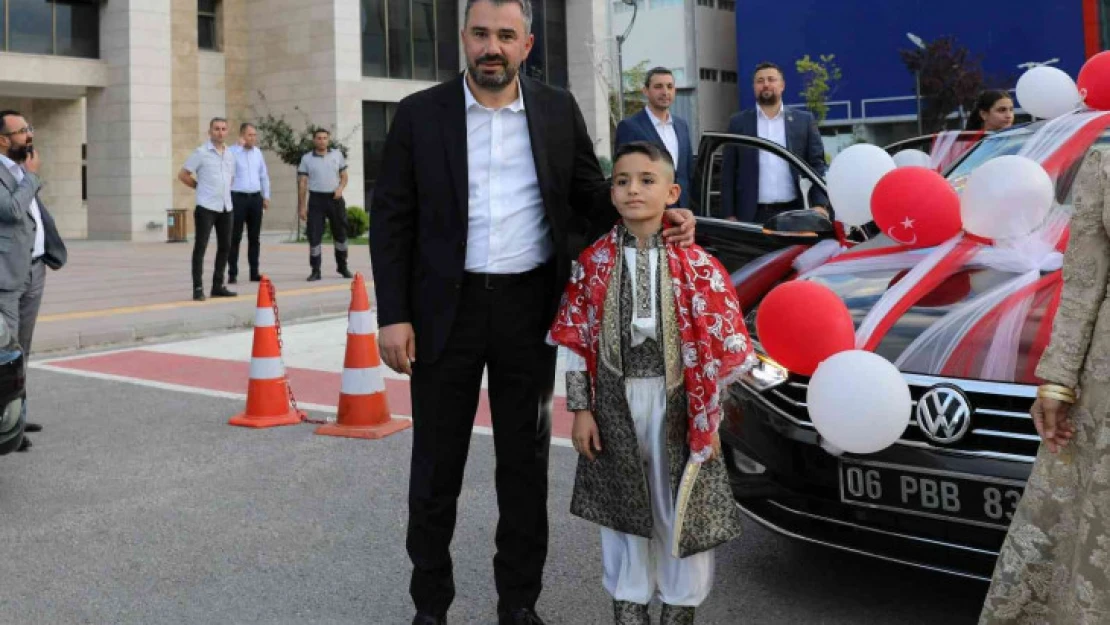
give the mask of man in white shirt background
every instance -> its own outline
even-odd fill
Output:
[[[783,159],[767,151],[748,148],[725,149],[721,185],[722,209],[726,218],[737,221],[760,223],[781,212],[805,208],[799,181],[799,172]],[[808,111],[785,108],[783,101],[785,82],[783,72],[774,63],[761,63],[752,78],[757,107],[735,114],[730,121],[728,133],[758,137],[785,147],[823,177],[827,169],[823,144],[815,118]],[[815,185],[809,192],[809,207],[829,216],[828,199]]]
[[[11,333],[17,337],[24,354],[24,363],[28,361],[35,326],[44,290],[46,268],[59,269],[65,264],[67,256],[66,248],[45,205],[38,196],[43,183],[38,175],[42,158],[33,145],[34,128],[17,110],[0,110],[0,314]],[[42,429],[39,424],[27,423],[24,432],[36,432]],[[24,437],[20,451],[30,448],[30,440]]]
[[[187,160],[178,177],[181,182],[196,191],[195,232],[192,260],[193,299],[197,301],[205,300],[202,275],[205,252],[212,229],[216,229],[217,247],[211,293],[212,297],[232,297],[237,294],[227,289],[224,280],[231,239],[233,221],[232,212],[231,186],[235,170],[235,157],[224,143],[229,129],[225,118],[213,118],[209,125],[209,141],[197,148]]]
[[[689,208],[691,204],[692,174],[695,166],[690,133],[687,121],[673,114],[670,110],[675,98],[675,81],[672,71],[663,67],[655,67],[647,72],[643,92],[648,104],[640,112],[620,122],[617,127],[615,149],[627,143],[638,141],[650,142],[663,146],[670,154],[676,166],[676,182],[682,188],[678,206]]]
[[[258,136],[257,129],[249,122],[240,125],[239,144],[229,147],[235,159],[235,173],[231,188],[233,211],[233,225],[228,262],[229,284],[237,284],[240,245],[245,225],[248,239],[248,262],[251,282],[260,282],[260,235],[263,213],[269,208],[270,192],[270,182],[264,157],[257,145]]]

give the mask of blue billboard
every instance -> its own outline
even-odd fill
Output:
[[[740,97],[743,108],[755,106],[750,80],[754,66],[763,61],[771,61],[783,67],[787,83],[784,99],[787,104],[802,104],[803,81],[795,70],[795,62],[808,53],[812,58],[834,53],[843,75],[830,97],[829,121],[852,119],[859,120],[914,115],[915,76],[904,65],[898,51],[914,47],[906,33],[913,33],[927,42],[950,35],[974,57],[980,57],[986,78],[1006,79],[1020,76],[1019,64],[1059,58],[1055,66],[1075,77],[1086,58],[1083,0],[1059,0],[1052,2],[1033,0],[999,3],[944,0],[747,0],[736,3],[738,64]]]

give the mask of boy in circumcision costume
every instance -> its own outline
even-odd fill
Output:
[[[712,589],[714,571],[713,548],[740,535],[741,522],[721,456],[717,431],[722,412],[721,397],[728,385],[746,372],[756,361],[733,286],[720,263],[695,244],[687,248],[662,243],[663,212],[680,197],[670,153],[655,144],[640,142],[623,145],[614,158],[612,199],[623,221],[581,254],[562,301],[548,340],[567,349],[567,406],[575,415],[571,441],[580,454],[570,512],[601,526],[603,585],[614,599],[614,619],[618,625],[650,624],[648,606],[657,595],[662,604],[662,625],[693,624],[696,609]]]

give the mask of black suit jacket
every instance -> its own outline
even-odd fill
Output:
[[[759,150],[747,148],[726,148],[722,165],[722,207],[726,216],[735,216],[741,221],[753,221],[757,210],[759,193]],[[815,118],[809,112],[794,110],[787,108],[784,113],[786,117],[786,148],[809,165],[823,178],[827,170],[824,148]],[[730,120],[728,133],[758,137],[757,114],[755,108],[735,114]],[[828,207],[828,197],[815,185],[809,193],[810,206],[818,205]],[[801,197],[798,171],[792,167],[792,175],[797,195]]]
[[[389,131],[370,213],[369,238],[376,292],[379,326],[408,322],[414,324],[418,362],[435,362],[443,350],[456,316],[465,263],[468,221],[468,166],[463,76],[402,99]],[[535,165],[546,215],[554,240],[558,277],[547,301],[520,305],[542,305],[553,319],[576,250],[570,244],[575,231],[591,240],[612,226],[619,217],[611,203],[609,185],[600,168],[579,107],[570,93],[521,76],[520,80]]]

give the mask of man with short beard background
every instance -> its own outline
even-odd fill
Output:
[[[496,482],[499,512],[494,563],[500,625],[534,625],[544,623],[535,612],[547,550],[547,476],[556,349],[544,342],[572,264],[568,237],[573,217],[589,223],[589,240],[610,229],[618,218],[581,112],[570,93],[519,75],[519,68],[533,46],[529,0],[467,0],[462,37],[468,70],[456,79],[410,96],[399,104],[387,140],[372,206],[369,236],[378,309],[380,352],[388,367],[411,376],[413,435],[407,546],[414,568],[410,586],[419,625],[443,624],[455,593],[450,549],[472,429],[486,368],[496,461]],[[692,243],[694,219],[690,211],[669,211],[679,241]]]
[[[33,335],[44,289],[46,268],[59,269],[66,263],[67,252],[53,219],[38,195],[43,183],[38,176],[42,158],[33,145],[34,128],[17,110],[0,110],[0,313],[11,332],[17,337],[24,354],[24,364],[29,360]],[[37,424],[27,423],[25,431],[34,432],[43,429]],[[31,446],[29,439],[25,437],[20,452]]]
[[[734,221],[763,223],[778,213],[804,208],[798,172],[783,159],[765,150],[726,148],[722,165],[721,200],[725,217]],[[823,177],[827,169],[824,147],[815,118],[808,111],[785,108],[782,97],[785,87],[784,73],[774,63],[763,63],[757,66],[753,79],[757,107],[735,114],[730,121],[728,133],[758,137],[785,147]],[[827,196],[814,185],[809,192],[809,207],[829,215]]]

